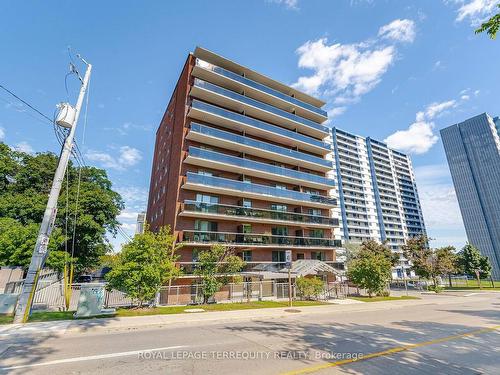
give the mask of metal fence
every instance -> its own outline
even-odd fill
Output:
[[[229,303],[234,302],[242,302],[264,300],[283,300],[289,298],[289,283],[280,283],[270,280],[268,281],[233,283],[224,286],[210,298],[209,302]],[[198,304],[204,302],[201,284],[170,286],[161,287],[157,297],[155,303],[161,306]],[[33,303],[33,309],[41,311],[65,310],[65,293],[63,281],[51,282],[47,281],[39,284],[35,293]],[[345,283],[336,282],[326,284],[323,291],[318,298],[324,300],[340,298],[344,298],[350,294],[356,294],[357,289],[350,287]],[[105,307],[123,307],[136,306],[138,303],[119,290],[105,290]],[[81,284],[72,284],[71,291],[69,310],[76,310],[80,294]],[[13,282],[6,286],[5,293],[19,293],[23,282]],[[296,287],[292,284],[292,296],[295,300],[299,296]]]

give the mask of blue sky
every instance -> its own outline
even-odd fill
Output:
[[[450,244],[461,247],[466,239],[438,130],[479,113],[500,114],[498,103],[500,42],[473,35],[474,26],[492,12],[498,0],[361,0],[143,1],[54,1],[48,2],[3,0],[0,6],[0,82],[50,116],[57,102],[75,99],[78,83],[69,77],[67,95],[64,83],[69,61],[67,46],[81,54],[94,65],[90,94],[87,131],[83,145],[83,126],[79,127],[78,141],[86,156],[87,163],[106,168],[115,188],[124,196],[127,207],[120,217],[125,231],[133,234],[136,213],[146,207],[155,132],[188,52],[200,45],[287,84],[293,84],[324,99],[332,116],[330,124],[355,133],[387,141],[390,145],[412,154],[427,227],[435,246]],[[59,151],[59,146],[50,127],[4,92],[0,92],[0,139],[8,144],[30,152]],[[123,238],[113,240],[118,248]]]

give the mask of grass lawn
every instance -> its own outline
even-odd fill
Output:
[[[420,299],[419,297],[411,296],[403,296],[397,297],[393,296],[385,297],[380,297],[376,296],[374,297],[363,296],[359,297],[350,297],[348,298],[352,299],[365,302],[374,302],[400,300],[409,300]]]
[[[7,324],[12,323],[13,320],[13,316],[11,315],[0,315],[0,324]]]
[[[478,285],[477,280],[452,280],[452,288],[449,287],[448,280],[444,279],[443,282],[446,286],[445,289],[449,289],[453,290],[460,289],[479,289]],[[481,280],[480,283],[482,288],[489,289],[495,289],[500,290],[500,281],[494,281],[494,288],[490,280]]]
[[[175,314],[184,314],[186,309],[197,308],[203,309],[208,312],[215,311],[224,311],[241,310],[269,308],[288,307],[288,302],[267,301],[255,301],[252,302],[216,304],[189,306],[173,306],[137,309],[131,308],[118,308],[115,315],[107,315],[92,317],[95,318],[105,318],[120,317],[139,316],[152,315]],[[56,321],[61,320],[73,320],[74,311],[64,311],[60,312],[56,311],[46,312],[33,312],[28,322]],[[330,305],[326,303],[318,301],[293,301],[293,307],[297,307],[323,305]],[[7,324],[12,322],[13,316],[0,315],[0,324]]]

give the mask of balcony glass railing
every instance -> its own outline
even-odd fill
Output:
[[[300,224],[320,224],[332,226],[339,226],[339,220],[334,218],[297,213],[260,209],[238,206],[209,203],[188,200],[184,202],[184,207],[183,211],[190,212],[196,212],[221,215],[232,216],[246,218],[267,219],[281,221],[287,221]]]
[[[310,181],[315,183],[333,187],[335,183],[333,179],[329,179],[318,175],[298,171],[291,169],[276,166],[247,159],[229,155],[213,151],[198,148],[191,146],[189,149],[189,156],[203,159],[215,162],[219,162],[243,168],[272,174],[296,180]]]
[[[322,141],[302,134],[260,121],[247,116],[212,105],[194,99],[191,106],[192,108],[232,120],[257,129],[272,133],[321,148],[326,150],[330,150],[329,145]]]
[[[245,233],[231,233],[221,232],[199,231],[194,231],[183,230],[183,242],[206,243],[221,243],[241,245],[252,245],[256,246],[261,245],[292,246],[319,247],[341,247],[341,240],[338,240],[325,238],[281,236],[277,235]]]
[[[267,143],[243,136],[196,123],[191,123],[191,131],[209,136],[252,147],[262,150],[271,152],[296,159],[328,167],[333,167],[331,161],[315,156]]]
[[[191,172],[187,172],[187,183],[197,184],[233,190],[240,192],[245,192],[259,194],[265,196],[284,198],[306,202],[323,204],[331,206],[336,206],[337,202],[336,199],[324,196],[316,195],[290,190],[286,190],[270,186],[261,185],[218,177],[203,175]]]
[[[196,78],[193,86],[198,87],[242,103],[287,119],[293,121],[302,125],[325,133],[326,137],[328,134],[328,128],[315,122],[290,113],[272,106],[239,94],[235,92]]]
[[[327,116],[327,112],[319,108],[307,103],[301,101],[297,99],[287,95],[279,91],[269,88],[269,87],[244,77],[240,75],[217,66],[211,64],[197,58],[196,65],[204,69],[212,71],[222,76],[226,77],[250,87],[254,88],[263,92],[281,99],[290,103],[301,107],[322,116]]]

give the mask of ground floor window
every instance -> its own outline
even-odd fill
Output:
[[[272,262],[283,263],[285,262],[285,251],[272,251]]]
[[[319,260],[323,261],[326,260],[324,252],[311,252],[311,259]]]
[[[248,250],[242,252],[242,257],[243,261],[248,262],[252,261],[252,251]]]

